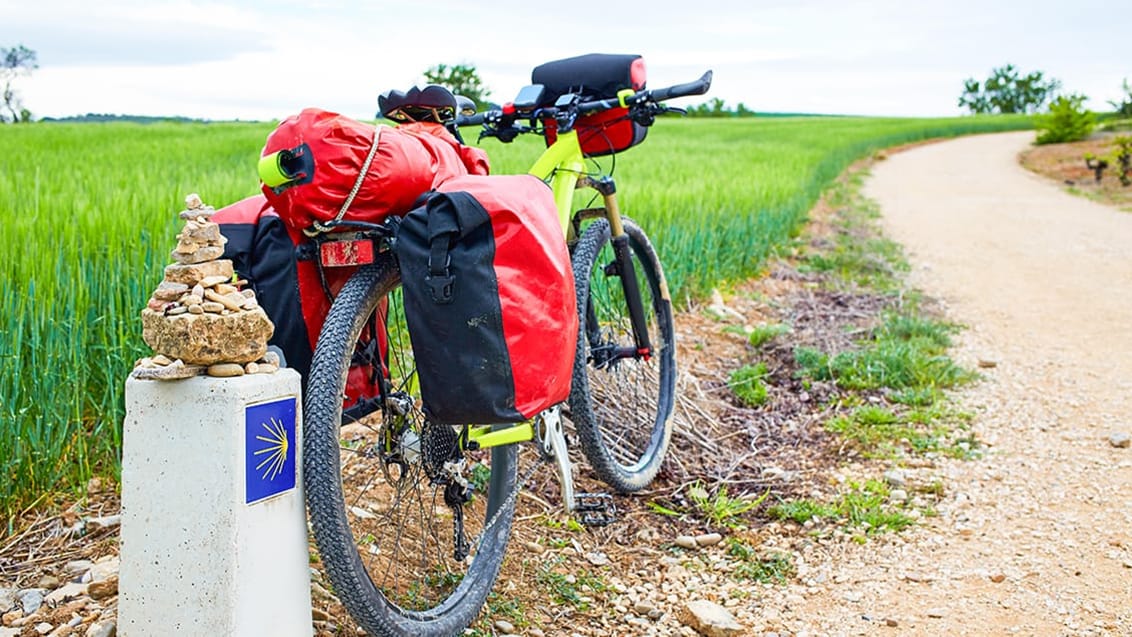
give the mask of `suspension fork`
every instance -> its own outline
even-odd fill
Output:
[[[635,269],[632,262],[632,252],[629,236],[625,231],[616,197],[616,186],[612,178],[606,176],[599,179],[585,178],[585,185],[594,188],[603,196],[605,214],[610,226],[611,240],[615,256],[615,269],[621,280],[623,291],[628,306],[636,350],[632,352],[614,352],[616,358],[641,356],[647,360],[652,354],[644,308]],[[587,307],[587,312],[591,312],[591,307]]]

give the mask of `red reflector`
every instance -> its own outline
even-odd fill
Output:
[[[504,115],[512,115],[516,113],[516,108],[513,102],[508,102],[503,105],[501,109]]]
[[[320,259],[323,266],[330,267],[341,267],[368,264],[374,262],[374,243],[370,240],[342,240],[338,241],[329,241],[321,244],[320,253]]]

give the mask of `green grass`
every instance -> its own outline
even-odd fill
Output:
[[[786,334],[790,332],[789,326],[780,324],[763,324],[754,327],[748,336],[748,341],[751,346],[757,349],[779,336]]]
[[[798,348],[795,352],[795,360],[799,367],[799,375],[817,380],[833,380],[842,388],[848,390],[875,390],[885,388],[895,391],[903,403],[923,404],[941,389],[952,388],[974,380],[976,375],[956,364],[947,354],[951,334],[958,330],[958,326],[914,313],[888,313],[878,328],[872,330],[868,338],[862,341],[859,348],[837,353],[831,356],[810,348]]]
[[[769,375],[765,363],[758,363],[754,365],[746,365],[732,372],[729,378],[728,386],[745,405],[753,407],[763,405],[768,399],[768,388],[764,380]]]
[[[736,561],[735,566],[731,573],[732,578],[740,582],[745,581],[764,583],[783,584],[796,574],[796,568],[790,555],[778,552],[763,554],[740,538],[728,538],[726,545],[726,554]]]
[[[741,521],[740,516],[745,513],[758,507],[769,495],[769,491],[756,498],[729,495],[726,485],[719,486],[714,493],[709,493],[698,481],[696,483],[690,486],[687,493],[695,508],[698,516],[704,519],[713,526],[733,527],[739,525]]]
[[[889,503],[890,490],[887,484],[879,480],[871,479],[862,483],[850,482],[847,489],[838,494],[832,502],[822,503],[807,499],[800,499],[784,501],[769,508],[768,513],[771,517],[803,524],[811,520],[816,522],[825,521],[870,535],[901,530],[915,523],[913,517],[908,515],[903,505]]]
[[[558,571],[565,559],[560,557],[542,565],[535,576],[536,581],[550,596],[556,604],[568,604],[583,612],[589,609],[591,594],[605,592],[608,587],[601,577],[583,569],[569,574]]]
[[[179,224],[175,217],[187,192],[199,192],[206,202],[218,207],[258,192],[255,165],[270,123],[42,124],[0,127],[0,275],[5,284],[0,291],[0,363],[5,371],[0,377],[0,508],[7,520],[45,493],[77,489],[93,474],[118,477],[124,381],[135,359],[147,352],[140,339],[139,313],[168,260]],[[934,137],[1029,127],[1029,118],[882,119],[809,117],[736,120],[683,120],[663,118],[650,133],[648,142],[617,157],[615,172],[622,209],[643,224],[661,254],[674,298],[698,297],[721,280],[735,280],[753,274],[771,251],[797,233],[806,214],[821,193],[852,161],[882,147]],[[529,137],[508,145],[484,141],[497,173],[524,172],[543,147],[540,141]]]
[[[844,415],[832,419],[825,424],[825,428],[851,441],[869,457],[897,458],[904,455],[940,454],[956,458],[971,458],[979,453],[980,445],[969,433],[963,415],[953,413],[938,403],[926,408],[898,411],[883,407],[872,406],[860,407]]]

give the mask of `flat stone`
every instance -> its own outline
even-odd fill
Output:
[[[17,608],[18,609],[4,613],[0,616],[0,620],[3,626],[12,626],[15,622],[23,617],[23,611]],[[13,637],[19,637],[20,629],[18,628],[0,628],[0,637],[4,637],[9,634]],[[2,631],[15,631],[13,632],[4,632]]]
[[[267,343],[274,332],[274,326],[263,310],[259,308],[226,316],[211,314],[189,314],[173,317],[167,317],[149,310],[142,310],[142,338],[153,350],[169,357],[181,359],[186,365],[210,365],[220,362],[227,362],[243,364],[261,359],[267,353]]]
[[[224,254],[224,248],[220,246],[204,246],[188,254],[176,251],[171,252],[170,257],[179,264],[199,264],[219,259]]]
[[[89,574],[92,581],[102,581],[118,575],[120,566],[120,560],[118,556],[111,555],[99,559],[92,568]]]
[[[706,600],[694,600],[685,605],[679,617],[682,624],[690,627],[706,637],[730,637],[742,634],[744,627],[738,623],[728,610],[717,604]]]
[[[17,594],[19,602],[25,616],[33,615],[39,609],[43,602],[46,590],[42,589],[26,589],[21,591]]]
[[[203,302],[204,291],[205,287],[198,282],[198,283],[194,285],[191,291],[192,295],[202,299]]]
[[[1125,432],[1114,432],[1109,437],[1109,441],[1112,446],[1118,448],[1129,448],[1132,444],[1132,436]]]
[[[277,352],[273,351],[268,351],[260,360],[259,362],[268,364],[273,365],[277,367],[280,365],[280,358]]]
[[[116,625],[114,621],[99,621],[91,624],[83,637],[114,637],[116,634]]]
[[[166,306],[169,305],[169,302],[153,298],[151,297],[147,303],[147,308],[154,311],[163,312]]]
[[[694,549],[698,546],[694,537],[686,535],[682,535],[677,537],[674,541],[675,545],[687,549]]]
[[[188,307],[182,306],[174,306],[168,308],[164,313],[168,316],[175,316],[183,314],[188,313]]]
[[[44,598],[44,602],[51,606],[56,606],[67,601],[86,595],[88,588],[88,584],[76,583],[72,582],[48,593]]]
[[[225,308],[223,304],[211,301],[204,301],[199,307],[201,308],[202,312],[214,314],[219,314],[225,310]]]
[[[182,360],[178,360],[167,366],[161,367],[136,367],[131,374],[132,377],[142,380],[176,380],[198,376],[205,372],[205,367],[201,365],[186,365]]]
[[[234,311],[238,311],[242,309],[241,307],[244,299],[239,302],[236,301],[211,289],[206,289],[205,294],[205,299],[213,302],[222,304],[227,309]]]
[[[119,585],[118,578],[116,575],[110,577],[105,580],[93,582],[89,584],[88,591],[89,596],[96,600],[102,600],[118,594],[118,587]]]
[[[72,578],[81,576],[91,569],[94,565],[94,563],[88,560],[75,560],[65,564],[63,568],[63,573],[67,576]]]
[[[227,280],[233,276],[234,270],[231,260],[225,259],[219,259],[203,263],[187,264],[169,264],[164,271],[164,277],[166,281],[183,283],[194,286],[199,282],[207,277],[214,276],[220,276]],[[203,297],[203,288],[200,293]]]
[[[230,273],[228,276],[209,276],[201,279],[199,284],[202,288],[211,288],[225,283],[231,280],[232,276]],[[202,296],[203,294],[203,289],[202,290]]]
[[[192,220],[186,224],[181,233],[176,236],[179,241],[192,242],[208,245],[220,245],[223,238],[221,234],[219,225],[210,221],[202,224]]]
[[[501,619],[494,622],[494,626],[500,633],[509,634],[513,634],[515,630],[514,625],[509,622]]]
[[[37,587],[47,589],[53,589],[61,585],[61,583],[59,579],[53,575],[44,575],[37,581]]]
[[[201,304],[203,301],[203,294],[199,296],[195,294],[190,293],[184,295],[177,300],[182,305],[188,307]]]
[[[121,524],[121,515],[112,515],[110,516],[91,518],[86,521],[86,526],[88,531],[92,531],[116,528]]]
[[[216,363],[208,367],[208,375],[215,377],[235,377],[244,375],[245,371],[242,365],[235,363]]]
[[[176,301],[189,290],[189,286],[184,283],[162,281],[153,293],[153,298],[159,300],[168,302],[172,301]]]
[[[173,363],[173,361],[167,357],[161,354],[157,354],[152,357],[151,361],[155,364],[159,366],[165,366],[169,365]]]
[[[200,315],[206,313],[202,304],[195,304],[197,305],[192,305],[188,307],[189,314]]]
[[[710,533],[708,534],[703,534],[695,537],[695,541],[697,545],[706,547],[707,546],[713,546],[720,543],[724,537],[718,533]]]
[[[215,286],[215,292],[222,295],[227,296],[238,293],[239,291],[237,287],[228,283],[220,283]]]

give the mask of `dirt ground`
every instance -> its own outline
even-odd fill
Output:
[[[1132,187],[1121,184],[1117,174],[1118,164],[1110,156],[1114,148],[1113,143],[1116,133],[1099,133],[1084,141],[1058,144],[1050,144],[1030,147],[1021,153],[1021,163],[1028,169],[1061,184],[1069,192],[1082,195],[1102,203],[1113,205],[1132,212]],[[1097,180],[1095,171],[1087,165],[1085,159],[1089,155],[1098,158],[1107,158],[1108,167],[1101,172],[1101,180]]]
[[[725,605],[747,635],[1132,635],[1132,449],[1119,446],[1128,432],[1132,362],[1132,259],[1132,216],[1064,192],[1063,184],[1029,173],[1018,165],[1033,132],[971,137],[892,153],[874,165],[865,192],[879,203],[885,232],[908,249],[912,284],[934,298],[949,319],[964,324],[955,356],[984,379],[956,396],[988,454],[978,460],[929,459],[899,466],[899,482],[940,485],[929,504],[934,514],[908,530],[867,537],[821,533],[751,511],[744,526],[724,528],[696,518],[658,515],[649,502],[687,511],[689,486],[696,482],[737,495],[826,497],[849,478],[884,473],[890,465],[855,457],[821,427],[837,400],[833,386],[797,384],[789,372],[790,349],[802,343],[830,350],[846,344],[889,302],[875,296],[828,291],[787,257],[773,263],[764,277],[735,286],[707,304],[684,307],[677,321],[682,372],[673,454],[654,489],[634,498],[618,498],[621,521],[602,529],[572,530],[556,508],[557,494],[547,468],[526,486],[505,568],[475,635],[695,635],[680,619],[684,603],[698,597]],[[29,511],[21,531],[0,541],[0,589],[63,583],[65,563],[78,558],[103,559],[117,552],[114,529],[67,536],[83,518],[112,516],[117,505],[112,485],[93,485],[92,494],[60,515]],[[795,327],[787,342],[771,353],[771,407],[756,410],[738,405],[725,385],[727,374],[752,359],[742,327],[787,320]],[[736,563],[723,546],[689,551],[673,547],[676,537],[714,532],[792,557],[793,570],[779,583],[742,583],[732,576]],[[53,634],[80,634],[94,619],[113,620],[115,597],[72,611],[59,610],[20,625],[28,635],[42,619],[59,626]],[[316,573],[313,587],[318,634],[357,634]],[[816,209],[806,242],[820,246],[828,234],[828,207]],[[579,457],[580,489],[602,490],[586,476]],[[86,622],[68,633],[61,623],[77,614]]]

